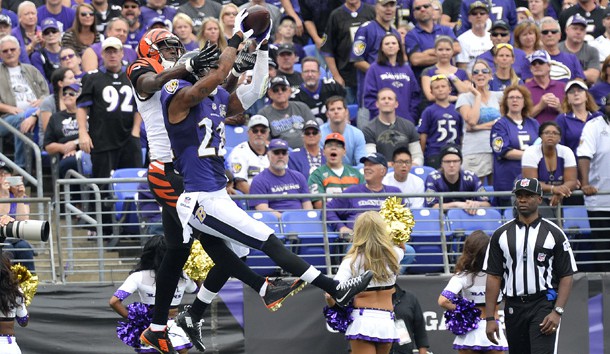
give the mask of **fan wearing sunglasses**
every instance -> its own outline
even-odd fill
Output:
[[[75,83],[62,88],[61,100],[66,109],[57,112],[52,115],[47,126],[44,137],[44,149],[50,154],[58,154],[62,157],[59,162],[59,175],[61,179],[69,169],[77,170],[77,161],[75,155],[79,149],[78,136],[78,124],[76,118],[76,100],[80,92],[80,85]]]
[[[271,101],[271,104],[261,109],[258,114],[265,116],[269,120],[270,132],[271,138],[279,138],[287,141],[291,148],[299,148],[303,146],[303,141],[302,130],[305,122],[316,119],[310,109],[304,102],[289,101],[292,92],[289,82],[285,76],[279,75],[270,80],[268,93],[267,94]]]
[[[493,46],[490,37],[490,33],[486,31],[490,15],[489,12],[490,10],[486,2],[478,1],[474,1],[470,6],[468,14],[468,20],[471,24],[471,28],[459,36],[458,39],[462,50],[456,57],[457,66],[467,71],[471,71],[475,59]]]
[[[0,39],[0,82],[0,111],[1,119],[25,133],[27,129],[34,127],[37,118],[34,114],[38,109],[44,97],[49,95],[48,85],[44,77],[34,66],[20,62],[21,48],[17,39],[11,34]],[[26,151],[24,141],[15,137],[15,163],[24,169],[26,164]],[[13,135],[4,126],[0,126],[0,137]],[[11,72],[22,72],[21,79],[17,83]],[[12,87],[19,86],[19,95]]]
[[[485,60],[489,65],[494,72],[495,68],[494,48],[501,44],[510,44],[511,38],[511,31],[509,25],[503,20],[495,20],[489,30],[491,41],[493,45],[489,50],[478,56],[477,60]],[[521,77],[523,71],[528,69],[529,64],[524,49],[518,45],[518,38],[517,34],[519,29],[529,25],[533,25],[533,31],[538,31],[538,37],[533,34],[530,36],[535,39],[539,38],[539,31],[536,26],[529,22],[525,22],[520,24],[519,24],[515,30],[515,45],[513,48],[514,64],[512,67],[517,76]],[[538,42],[538,47],[541,47]]]
[[[540,29],[543,48],[550,56],[553,61],[553,69],[551,72],[551,78],[555,80],[560,80],[565,83],[576,78],[582,79],[586,77],[581,64],[577,56],[568,52],[561,51],[559,44],[561,36],[561,31],[558,21],[549,17],[545,17],[541,22]],[[586,20],[582,17],[577,17],[569,27],[586,25]],[[524,75],[526,79],[532,77],[528,75]]]
[[[502,20],[506,21],[512,30],[518,23],[515,0],[493,0],[493,10],[490,14],[491,21]],[[462,19],[461,26],[456,28],[458,36],[470,29],[472,27],[471,23],[467,20],[471,4],[479,0],[466,0],[461,3],[460,12],[460,18]],[[499,14],[502,17],[498,17]]]
[[[95,20],[95,12],[93,6],[89,4],[84,3],[77,6],[76,11],[76,16],[72,27],[65,32],[62,38],[62,47],[68,47],[74,49],[75,53],[82,57],[83,51],[94,43],[98,43],[101,42],[102,38],[96,27]]]
[[[314,208],[310,199],[297,196],[300,194],[305,194],[309,193],[309,188],[305,177],[299,172],[288,168],[289,154],[288,145],[286,141],[279,139],[273,139],[269,145],[267,154],[269,161],[269,167],[253,178],[250,190],[250,194],[268,195],[272,194],[277,195],[295,195],[295,199],[254,199],[248,203],[256,210],[263,211],[270,211],[280,219],[281,213],[286,210],[310,210]]]
[[[50,80],[53,72],[60,67],[60,62],[59,53],[61,49],[60,38],[61,40],[61,33],[59,27],[59,23],[54,18],[50,17],[43,20],[41,27],[44,40],[41,47],[30,55],[31,64],[33,65],[42,73],[49,84],[49,91],[52,92],[53,90]]]

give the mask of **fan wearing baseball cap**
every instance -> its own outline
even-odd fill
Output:
[[[326,161],[321,149],[320,144],[321,137],[319,124],[318,124],[317,120],[310,120],[305,122],[303,129],[303,134],[304,146],[293,150],[290,157],[289,164],[289,168],[300,172],[307,180],[311,173],[325,163]]]
[[[248,122],[248,140],[237,145],[231,152],[228,158],[229,165],[234,177],[235,188],[245,194],[249,194],[250,186],[253,178],[265,169],[269,167],[269,160],[267,156],[267,143],[269,136],[269,124],[266,117],[259,115],[253,115]]]
[[[310,198],[298,197],[298,194],[309,194],[306,178],[300,172],[288,169],[289,151],[289,147],[286,141],[279,139],[272,139],[269,145],[267,154],[269,161],[269,167],[253,178],[250,190],[250,194],[255,195],[296,195],[297,198],[291,199],[255,199],[250,201],[249,205],[255,209],[261,211],[270,211],[280,219],[283,211],[292,209],[301,210],[313,209]]]
[[[591,85],[598,81],[600,74],[600,70],[599,51],[594,47],[589,45],[585,39],[587,32],[588,24],[586,19],[577,13],[571,19],[565,29],[566,36],[565,41],[559,43],[558,47],[561,52],[575,55],[582,66],[584,77],[579,77],[584,79]],[[574,79],[575,77],[570,78]]]
[[[387,196],[378,194],[385,194],[390,193],[395,195],[402,193],[398,187],[383,185],[382,181],[388,170],[388,163],[384,155],[380,153],[375,152],[367,155],[361,158],[360,162],[364,164],[364,177],[365,183],[351,186],[345,189],[342,193],[365,193],[370,194],[370,196],[354,198],[335,198],[327,203],[327,212],[326,214],[329,226],[332,230],[344,234],[351,234],[353,231],[354,221],[359,214],[365,211],[372,210],[378,211]]]
[[[441,168],[429,174],[426,180],[426,192],[434,193],[455,192],[484,192],[485,190],[479,178],[472,172],[461,168],[462,164],[462,153],[458,146],[449,144],[445,146],[441,151],[440,158]],[[463,209],[469,214],[474,215],[479,208],[491,206],[487,197],[482,196],[470,198],[460,197],[459,198],[447,197],[443,198],[443,208],[446,210],[452,208],[458,208]],[[431,196],[426,198],[426,205],[429,207],[438,208],[440,202],[438,197]]]
[[[309,177],[308,183],[311,193],[316,194],[340,194],[347,188],[351,186],[365,183],[363,176],[356,168],[348,165],[344,165],[343,158],[345,155],[345,139],[340,133],[332,133],[326,136],[324,143],[324,155],[327,162],[314,171]],[[324,201],[320,198],[312,198],[313,204],[315,209],[321,209]]]

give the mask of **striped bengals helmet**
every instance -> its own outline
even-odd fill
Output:
[[[166,29],[160,29],[153,29],[144,34],[138,45],[137,52],[140,57],[147,57],[158,61],[166,69],[172,67],[177,59],[185,52],[184,46],[177,36]],[[160,49],[169,48],[174,49],[174,55],[170,58],[165,58]]]

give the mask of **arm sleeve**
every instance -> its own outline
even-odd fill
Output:
[[[229,165],[234,176],[234,177],[239,179],[248,180],[248,176],[247,174],[249,166],[247,158],[240,153],[242,149],[238,147],[232,151],[229,157]]]
[[[370,119],[372,119],[378,115],[378,110],[376,106],[377,94],[378,94],[377,77],[378,77],[376,72],[377,64],[372,64],[366,74],[363,85],[364,85],[363,91],[364,93],[363,102],[364,100],[364,108],[368,109],[370,113]]]
[[[356,128],[356,130],[354,136],[355,140],[354,138],[355,157],[353,162],[354,166],[356,166],[361,162],[359,162],[361,158],[367,155],[366,146],[364,135],[361,130],[360,130]]]
[[[594,130],[595,129],[594,125],[590,124],[591,123],[586,123],[582,131],[581,136],[581,142],[577,148],[577,157],[587,157],[591,159],[595,156],[597,147],[597,143]]]
[[[16,317],[18,317],[22,318],[27,316],[28,314],[28,312],[23,297],[19,297],[17,300],[18,306],[15,313]]]
[[[558,148],[558,152],[559,156],[563,157],[564,161],[564,168],[569,167],[576,167],[576,159],[572,150],[569,148],[565,146],[560,145],[556,148]]]
[[[315,194],[324,194],[325,192],[325,186],[324,186],[317,169],[308,177],[308,182],[310,193]],[[313,200],[319,200],[319,198],[315,199]]]
[[[140,282],[141,276],[140,272],[136,272],[129,275],[122,285],[118,288],[114,295],[122,301],[130,295],[137,291],[139,282]]]
[[[463,282],[464,278],[457,275],[454,275],[450,280],[446,286],[443,291],[448,291],[456,295],[457,295],[462,291],[464,287],[464,283]]]
[[[59,142],[60,138],[57,133],[55,129],[53,124],[48,124],[47,127],[46,132],[45,130],[44,135],[43,148],[50,144],[51,143],[55,142]],[[49,120],[50,123],[55,115],[56,114],[53,114]]]
[[[490,141],[493,153],[495,158],[498,159],[503,158],[508,151],[514,148],[510,143],[510,134],[502,120],[498,120],[492,127],[490,137],[491,141]]]
[[[490,275],[501,276],[504,274],[504,269],[503,264],[504,260],[504,256],[499,244],[499,239],[501,235],[505,230],[505,227],[501,227],[495,231],[491,238],[490,243],[487,249],[483,266],[483,271]]]
[[[567,237],[563,231],[553,225],[552,233],[555,239],[555,247],[553,251],[554,254],[553,259],[553,268],[559,278],[571,275],[575,273],[577,269],[571,245]]]
[[[410,66],[406,65],[408,74],[410,78],[411,91],[411,95],[409,105],[409,110],[414,122],[418,121],[417,120],[417,114],[423,93],[420,84],[420,82],[414,73]]]
[[[367,51],[367,40],[368,34],[366,28],[370,22],[365,22],[359,27],[354,36],[354,39],[350,56],[350,62],[366,61],[365,55]]]
[[[571,76],[571,80],[578,79],[576,78],[582,79],[586,78],[585,77],[584,71],[582,65],[576,56],[572,54],[572,58],[573,66],[574,69]]]
[[[370,123],[369,125],[365,126],[362,130],[363,135],[365,139],[365,144],[376,144],[376,135],[373,130],[374,129],[370,126],[375,123]]]
[[[299,193],[304,194],[308,194],[309,192],[309,188],[306,180],[302,173],[298,172],[299,171],[294,171],[297,176],[300,188],[299,189]],[[309,201],[310,199],[311,198],[301,197],[301,202]]]
[[[426,180],[425,186],[427,194],[428,193],[433,193],[437,192],[437,188],[435,182],[436,179],[441,178],[441,177],[440,173],[434,172],[430,174],[429,174]],[[439,198],[434,196],[429,196],[431,197],[426,197],[426,205],[427,207],[431,207],[434,205],[439,203]]]
[[[77,99],[77,107],[84,108],[93,105],[93,95],[94,87],[93,83],[94,79],[92,79],[92,73],[86,73],[81,80],[81,92]]]

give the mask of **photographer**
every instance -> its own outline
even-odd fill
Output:
[[[3,162],[0,162],[0,199],[19,199],[27,197],[25,193],[25,187],[23,181],[22,176],[11,176],[12,169]],[[7,252],[10,259],[16,260],[27,268],[31,273],[35,273],[34,258],[34,252],[30,243],[22,239],[12,239],[6,239],[4,248]],[[28,203],[16,202],[0,203],[0,214],[6,223],[16,220],[21,221],[29,220],[29,215],[30,209]],[[5,221],[7,215],[11,220]],[[4,223],[0,226],[6,226]]]

